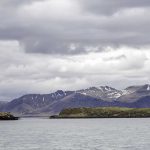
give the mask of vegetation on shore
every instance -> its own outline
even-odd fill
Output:
[[[145,118],[150,117],[150,108],[130,108],[114,107],[98,107],[96,108],[70,108],[62,110],[58,116],[52,116],[49,118]]]
[[[14,116],[8,112],[0,112],[0,120],[18,120],[19,118]]]

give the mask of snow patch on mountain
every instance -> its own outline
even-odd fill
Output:
[[[114,101],[119,97],[122,95],[122,91],[120,91],[108,86],[101,86],[99,87],[92,87],[85,89],[79,90],[78,93],[82,93],[81,94],[93,97],[106,101]]]

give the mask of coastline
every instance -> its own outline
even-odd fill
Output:
[[[7,112],[0,112],[0,120],[18,120],[20,117],[13,116],[11,113]]]

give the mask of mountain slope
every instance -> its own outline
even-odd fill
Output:
[[[0,110],[2,110],[8,102],[2,101],[0,101]]]
[[[124,94],[117,99],[117,101],[131,103],[135,102],[141,99],[142,98],[149,96],[150,96],[150,85],[146,84],[146,85],[139,86],[135,86],[129,87],[124,90]]]
[[[83,90],[79,90],[78,92],[82,94],[84,94],[95,98],[99,98],[105,101],[110,101],[108,102],[114,101],[123,94],[123,92],[119,90],[117,90],[111,87],[107,86],[102,86],[98,87],[91,87],[87,89]]]
[[[2,108],[1,111],[5,111],[15,113],[24,114],[28,114],[32,113],[31,114],[37,110],[47,106],[48,105],[53,103],[54,102],[59,100],[72,93],[71,91],[63,92],[65,91],[59,90],[54,93],[48,94],[39,95],[41,94],[33,94],[25,95],[19,98],[15,99],[10,102],[9,102],[5,105],[6,106]]]
[[[150,85],[143,85],[141,86],[132,86],[127,88],[123,90],[118,90],[107,86],[93,87],[76,91],[65,91],[59,90],[53,93],[40,95],[42,94],[33,94],[25,95],[19,98],[15,99],[10,102],[6,104],[1,104],[0,107],[0,111],[4,111],[11,112],[15,114],[26,115],[50,115],[57,114],[62,110],[66,108],[85,107],[108,107],[115,106],[122,107],[143,108],[150,107]]]
[[[53,114],[59,113],[62,109],[66,108],[81,107],[89,107],[104,106],[109,106],[110,104],[109,102],[98,99],[90,96],[79,93],[74,93],[62,99],[57,102],[55,102],[47,107],[49,109],[44,109],[41,111],[47,111],[55,113]]]

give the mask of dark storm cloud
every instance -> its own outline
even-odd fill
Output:
[[[35,1],[42,1],[40,0],[1,0],[0,4],[2,5],[0,6],[6,6],[15,7],[21,5],[27,4],[31,3]],[[44,1],[45,0],[43,0],[43,1]]]
[[[150,1],[148,0],[111,0],[113,1],[107,0],[79,0],[79,2],[81,2],[83,7],[89,12],[101,14],[106,15],[111,15],[116,12],[122,9],[128,8],[145,7],[149,7],[150,5]]]
[[[28,93],[49,93],[58,89],[69,90],[73,90],[90,87],[91,86],[110,85],[117,88],[123,88],[132,84],[144,84],[149,82],[150,67],[150,53],[149,49],[150,45],[150,1],[148,0],[64,0],[0,0],[0,70],[2,70],[0,74],[0,100],[9,100]],[[138,77],[133,79],[136,75]]]
[[[149,35],[150,29],[149,30],[150,20],[150,0],[116,0],[112,1],[100,0],[62,0],[61,2],[58,0],[43,0],[45,1],[37,0],[2,0],[0,3],[0,40],[17,40],[22,45],[26,52],[39,53],[64,54],[75,54],[91,52],[92,50],[96,49],[96,51],[103,51],[107,46],[114,47],[125,46],[136,47],[140,47],[149,45],[150,41]]]

